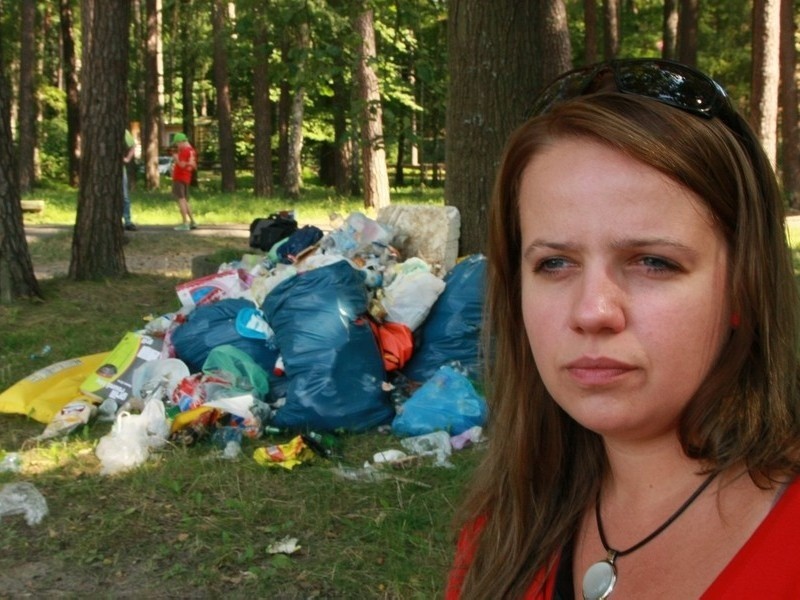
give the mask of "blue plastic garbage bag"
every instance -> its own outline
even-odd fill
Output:
[[[223,345],[231,345],[249,355],[256,364],[267,371],[272,371],[278,352],[267,340],[253,337],[251,332],[244,336],[237,328],[237,321],[240,311],[251,311],[254,307],[251,301],[244,299],[223,299],[216,302],[198,306],[189,314],[186,321],[173,330],[171,337],[177,357],[184,361],[192,373],[200,372],[209,354],[213,348]]]
[[[438,369],[435,374],[420,387],[402,406],[392,423],[392,432],[399,436],[413,436],[422,435],[442,430],[452,435],[458,435],[475,426],[483,426],[486,420],[487,408],[485,401],[476,391],[468,378],[446,364]]]
[[[415,332],[415,350],[411,358],[402,370],[409,379],[420,382],[426,381],[443,365],[457,362],[474,378],[480,377],[479,351],[482,323],[486,261],[485,255],[469,255],[453,267],[444,277],[445,289],[439,296],[423,324]]]
[[[280,283],[265,299],[262,309],[272,329],[283,360],[287,380],[285,402],[276,412],[271,424],[284,429],[326,431],[338,430],[363,431],[391,421],[394,411],[381,385],[385,378],[382,357],[367,321],[360,316],[366,312],[368,299],[363,274],[344,260],[329,265],[301,273]]]
[[[277,255],[280,261],[285,264],[290,264],[294,262],[297,255],[318,242],[324,235],[320,229],[312,225],[306,225],[293,233],[277,250]]]

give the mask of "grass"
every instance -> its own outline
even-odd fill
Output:
[[[198,187],[190,189],[190,200],[195,218],[201,224],[248,224],[255,218],[282,210],[294,210],[298,221],[327,222],[330,215],[335,214],[345,216],[355,211],[365,212],[368,216],[374,217],[374,211],[364,208],[362,199],[358,197],[344,197],[336,195],[331,189],[319,186],[310,181],[306,184],[299,199],[294,200],[277,196],[266,198],[255,198],[252,191],[252,176],[245,173],[237,178],[238,191],[231,194],[221,194],[218,176],[200,173]],[[144,190],[144,183],[140,178],[136,189],[131,193],[132,215],[135,222],[143,225],[172,224],[180,221],[179,213],[170,191],[170,181],[162,176],[159,189],[151,191]],[[45,200],[46,208],[42,213],[26,215],[26,223],[70,225],[74,224],[77,201],[77,191],[62,185],[50,184],[45,188],[38,189],[24,198],[29,199]],[[391,188],[391,201],[396,204],[443,204],[443,192],[441,188],[418,187]]]
[[[100,474],[94,447],[111,426],[93,421],[67,438],[33,443],[28,439],[42,432],[44,425],[20,415],[0,414],[0,452],[18,452],[22,459],[21,472],[0,472],[0,485],[21,480],[32,482],[48,501],[49,514],[39,526],[29,527],[21,517],[3,517],[0,529],[0,598],[25,596],[180,597],[359,598],[429,598],[441,596],[453,548],[450,524],[454,508],[482,451],[478,448],[455,453],[452,470],[425,463],[394,472],[384,481],[346,481],[331,470],[338,464],[359,469],[376,451],[400,447],[397,438],[375,432],[336,436],[337,458],[314,458],[290,472],[261,466],[250,458],[255,447],[285,442],[288,434],[243,441],[243,456],[234,461],[219,459],[219,450],[207,442],[189,448],[170,444],[135,471],[108,477]],[[30,373],[53,362],[111,349],[126,332],[143,326],[143,317],[171,312],[178,307],[174,286],[188,277],[181,273],[137,273],[115,281],[74,282],[58,276],[40,281],[46,301],[0,307],[0,393]],[[211,181],[194,195],[199,219],[206,223],[244,223],[285,205],[282,199],[256,200],[245,191],[228,197],[214,192]],[[212,251],[234,253],[243,241],[189,236],[154,238],[132,236],[126,253],[189,254]],[[173,223],[177,212],[165,189],[155,193],[133,193],[134,218],[142,224]],[[33,195],[48,200],[44,214],[26,216],[26,223],[73,223],[75,191],[49,188]],[[360,210],[360,200],[328,197],[322,189],[309,189],[305,198],[296,204],[301,216]],[[61,232],[30,244],[35,265],[68,257],[70,234]],[[268,545],[287,536],[297,538],[301,549],[293,555],[268,554]],[[441,203],[434,192],[408,192],[410,200]],[[53,349],[44,357],[37,357],[45,344]]]

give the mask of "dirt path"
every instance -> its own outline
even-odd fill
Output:
[[[225,225],[205,226],[189,232],[175,232],[171,226],[147,226],[141,226],[134,232],[125,232],[125,259],[128,270],[133,273],[152,273],[187,278],[191,276],[192,260],[197,256],[211,253],[224,247],[241,249],[242,253],[252,251],[248,248],[249,228],[245,225]],[[26,235],[33,259],[35,273],[38,279],[46,279],[68,273],[72,226],[26,226]],[[37,245],[47,239],[52,248],[46,252],[37,250]]]

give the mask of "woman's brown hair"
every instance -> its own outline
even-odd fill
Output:
[[[523,171],[541,149],[568,135],[598,141],[659,171],[693,191],[706,202],[729,247],[731,305],[741,321],[682,415],[679,433],[684,452],[710,471],[720,471],[743,463],[758,484],[798,472],[799,409],[798,404],[798,300],[791,259],[785,239],[782,198],[771,166],[748,126],[742,121],[740,135],[717,120],[702,118],[646,98],[618,93],[597,93],[565,102],[522,125],[510,138],[497,176],[489,218],[486,313],[487,397],[491,411],[488,426],[489,448],[460,513],[460,525],[485,517],[487,521],[475,543],[475,555],[463,582],[462,598],[521,597],[539,571],[552,568],[561,548],[571,540],[585,511],[595,497],[606,467],[601,437],[577,424],[558,407],[541,381],[522,322],[520,281],[521,251],[518,194]],[[569,165],[564,165],[564,177],[569,177]]]

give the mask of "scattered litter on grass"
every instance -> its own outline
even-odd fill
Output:
[[[39,524],[48,513],[47,501],[33,484],[26,482],[17,482],[4,485],[0,488],[0,518],[15,515],[23,515],[27,524],[31,526]]]
[[[301,547],[298,543],[298,538],[287,536],[282,539],[271,544],[267,548],[267,554],[283,554],[290,555],[299,551]]]
[[[0,472],[19,472],[21,469],[21,458],[18,452],[8,452],[0,451]]]
[[[44,345],[39,351],[38,353],[34,353],[30,355],[30,359],[33,360],[44,357],[50,354],[52,349],[50,345]]]
[[[335,453],[328,437],[345,432],[378,431],[397,435],[405,451],[391,449],[377,454],[362,468],[340,466],[334,471],[345,479],[372,481],[386,479],[387,473],[415,465],[451,466],[449,452],[480,441],[486,408],[477,388],[485,258],[478,254],[456,261],[460,217],[453,207],[390,207],[381,211],[376,221],[357,212],[337,221],[335,229],[326,234],[311,227],[298,227],[268,248],[250,244],[264,253],[245,253],[240,261],[219,265],[217,273],[180,283],[174,290],[182,307],[173,314],[147,315],[142,330],[125,332],[112,351],[65,361],[39,371],[0,394],[0,412],[26,414],[48,425],[37,442],[71,433],[95,420],[114,423],[94,448],[104,474],[123,472],[145,462],[153,449],[169,443],[186,446],[209,443],[216,446],[209,458],[238,459],[244,454],[262,465],[290,469],[314,458],[330,459]],[[264,435],[295,437],[272,444],[260,441]],[[46,356],[51,350],[47,344],[30,358]],[[425,485],[391,475],[396,480]]]

